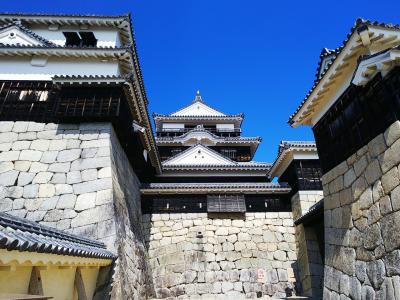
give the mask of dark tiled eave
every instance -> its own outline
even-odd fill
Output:
[[[243,119],[244,115],[243,114],[227,115],[220,116],[206,115],[197,115],[179,116],[165,115],[156,113],[152,113],[155,120],[160,119],[160,120],[171,119],[190,120],[191,119]]]
[[[71,256],[84,257],[103,259],[114,259],[115,257],[112,253],[108,251],[103,243],[64,232],[47,226],[41,225],[35,222],[4,213],[0,213],[0,249],[45,253]]]
[[[31,13],[9,12],[0,13],[0,20],[7,20],[16,18],[26,20],[36,20],[41,22],[45,22],[48,20],[45,18],[52,19],[68,19],[66,20],[75,19],[79,19],[83,22],[89,19],[108,19],[117,21],[121,21],[126,19],[130,17],[130,14],[118,15],[110,15],[88,14],[62,14],[40,13]]]
[[[216,188],[253,188],[255,189],[260,188],[274,190],[280,190],[285,191],[290,190],[290,186],[286,183],[278,183],[268,182],[266,183],[146,183],[142,184],[141,189],[166,189],[164,190],[173,189],[193,189]]]
[[[281,141],[278,151],[278,157],[284,150],[293,148],[308,149],[313,149],[313,147],[316,151],[316,143],[313,141]]]
[[[311,207],[308,212],[303,215],[294,222],[295,225],[304,224],[309,224],[318,219],[321,217],[323,218],[324,212],[324,200],[322,199]]]
[[[203,165],[179,165],[167,166],[163,166],[163,170],[196,170],[200,171],[205,170],[235,170],[239,171],[241,170],[245,171],[250,170],[263,170],[267,171],[271,168],[271,164],[262,164],[258,163],[252,164],[242,164],[238,163],[235,165],[219,165],[215,164]]]

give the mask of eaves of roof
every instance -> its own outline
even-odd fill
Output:
[[[340,55],[343,49],[345,48],[353,34],[357,31],[363,30],[369,26],[374,26],[383,28],[388,29],[400,29],[400,25],[396,25],[377,22],[366,20],[360,18],[356,20],[354,25],[351,29],[346,38],[342,43],[342,45],[335,49],[331,50],[330,54],[323,54],[325,55],[329,55],[334,53],[333,59],[331,61],[322,72],[321,76],[319,77],[317,72],[317,76],[311,88],[308,92],[305,97],[295,111],[289,118],[288,123],[293,126],[295,116],[298,114],[321,81],[322,81],[332,66]]]
[[[144,136],[144,142],[148,151],[150,159],[158,174],[161,174],[161,162],[157,148],[148,112],[147,105],[143,100],[145,100],[137,95],[137,89],[135,86],[135,76],[131,73],[124,76],[97,76],[99,75],[91,76],[61,75],[52,77],[55,84],[68,85],[76,84],[80,85],[85,84],[100,84],[105,83],[110,84],[124,84],[128,89],[130,96],[131,104],[132,108],[136,113],[138,120],[146,129]]]
[[[278,154],[276,159],[273,163],[271,167],[269,172],[269,176],[270,178],[274,177],[277,170],[285,159],[288,154],[293,151],[310,152],[315,152],[317,155],[317,149],[316,145],[314,141],[281,141],[278,150]]]
[[[205,115],[197,115],[179,116],[165,115],[163,114],[153,113],[153,118],[157,120],[157,119],[162,120],[174,120],[178,119],[182,120],[201,119],[217,119],[215,120],[222,119],[241,119],[245,118],[243,113],[231,115],[216,116],[210,115],[209,116]]]
[[[151,194],[174,193],[178,192],[185,193],[194,193],[192,192],[201,193],[223,192],[242,193],[276,193],[287,194],[292,190],[289,185],[285,183],[271,183],[273,182],[255,183],[249,183],[146,183],[141,185],[141,194]]]
[[[179,165],[167,166],[163,165],[163,169],[164,171],[168,171],[175,170],[173,171],[184,170],[198,171],[207,170],[211,170],[209,171],[216,170],[234,170],[239,171],[258,170],[269,171],[271,167],[271,165],[267,163],[264,164],[260,163],[238,163],[234,165],[213,164],[205,165],[195,165],[197,164],[189,165]]]
[[[203,132],[209,134],[214,140],[228,142],[252,142],[259,143],[263,140],[262,139],[261,137],[240,137],[242,136],[236,137],[222,137],[214,134],[206,129],[202,128],[195,128],[179,136],[175,137],[157,137],[156,140],[161,142],[174,143],[178,143],[183,139],[188,136],[194,133],[201,132]]]
[[[35,222],[4,213],[0,213],[0,249],[36,252],[48,253],[71,256],[84,257],[103,259],[114,259],[115,255],[107,250],[104,244],[100,242],[92,240],[79,236],[63,232],[63,231],[39,224]]]
[[[294,222],[295,225],[304,224],[309,224],[313,221],[323,217],[324,213],[324,199],[322,199],[311,207],[308,212],[307,212],[296,220]]]
[[[123,44],[130,48],[133,54],[133,58],[134,70],[138,79],[144,101],[148,104],[147,94],[145,90],[142,73],[139,61],[139,57],[136,45],[132,22],[131,13],[120,15],[107,15],[85,14],[59,14],[37,13],[18,13],[9,12],[0,14],[0,24],[18,21],[22,21],[34,24],[44,24],[51,25],[49,24],[70,25],[82,25],[82,24],[94,26],[112,27],[119,30]]]

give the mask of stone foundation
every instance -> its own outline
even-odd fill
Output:
[[[274,213],[246,213],[243,219],[236,219],[229,215],[219,215],[212,218],[205,213],[163,214],[143,215],[143,228],[147,233],[148,251],[157,298],[176,297],[217,296],[222,294],[231,298],[240,297],[256,298],[257,296],[266,295],[278,297],[294,294],[295,281],[296,259],[295,239],[292,213],[286,212]],[[258,278],[259,271],[265,271],[265,279]]]
[[[307,296],[312,296],[316,298],[322,296],[322,289],[324,268],[317,239],[314,228],[301,224],[296,226],[296,238],[297,252],[299,271],[299,277],[301,284],[301,294]],[[323,191],[300,191],[293,195],[291,200],[294,220],[296,220],[309,211],[310,207],[323,198]]]
[[[30,122],[0,122],[0,210],[69,232],[105,242],[108,248],[118,255],[113,276],[112,297],[118,299],[142,299],[153,292],[145,257],[144,240],[140,225],[141,221],[139,182],[131,167],[110,123],[58,124],[49,124]],[[103,300],[111,289],[110,283],[111,277],[105,273],[96,297]]]
[[[400,299],[400,176],[399,172],[400,154],[400,122],[396,121],[384,133],[378,136],[346,160],[323,176],[325,220],[325,262],[324,299],[346,299]]]

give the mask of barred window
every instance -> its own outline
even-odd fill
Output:
[[[207,211],[215,213],[216,212],[246,212],[246,208],[245,199],[244,195],[208,195],[207,198]]]

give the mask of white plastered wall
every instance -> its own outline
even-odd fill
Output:
[[[118,61],[106,61],[83,59],[72,59],[48,58],[46,63],[42,66],[32,65],[32,59],[28,57],[20,58],[0,57],[0,80],[50,80],[53,75],[120,75]]]

